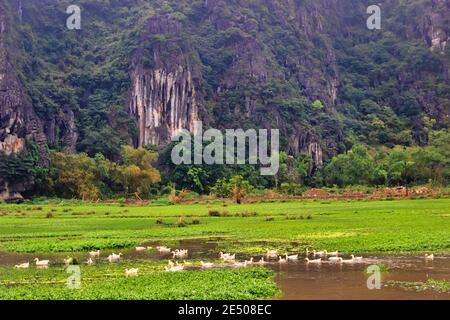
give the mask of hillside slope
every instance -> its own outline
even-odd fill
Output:
[[[382,12],[382,30],[366,29],[368,2],[352,0],[300,0],[230,1],[220,0],[146,1],[140,0],[78,1],[82,9],[82,30],[67,30],[66,25],[68,0],[2,0],[0,15],[1,32],[0,43],[0,149],[10,152],[20,151],[26,137],[32,137],[41,146],[47,144],[52,148],[86,152],[92,155],[100,151],[110,159],[117,158],[122,143],[167,145],[173,132],[180,128],[192,129],[194,119],[202,119],[207,125],[219,128],[281,128],[283,148],[291,154],[310,152],[319,168],[329,158],[348,149],[350,140],[359,140],[372,145],[399,145],[426,144],[428,138],[425,128],[431,118],[435,128],[448,127],[450,110],[450,48],[447,44],[450,37],[450,2],[443,0],[380,1]]]

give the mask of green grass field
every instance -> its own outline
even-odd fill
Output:
[[[163,241],[192,238],[219,237],[226,239],[225,244],[238,240],[240,247],[250,246],[258,250],[257,241],[270,242],[272,246],[283,247],[293,242],[302,244],[311,248],[365,253],[380,252],[448,252],[450,248],[450,199],[371,201],[317,201],[262,203],[243,205],[225,205],[221,202],[206,204],[136,207],[126,207],[118,205],[92,204],[31,205],[0,205],[0,250],[16,252],[70,252],[131,247],[147,241]],[[209,217],[209,210],[228,211],[228,217]],[[181,217],[188,223],[185,227],[177,226]],[[250,217],[235,216],[242,213]]]
[[[89,204],[73,202],[63,202],[56,204],[44,204],[0,205],[0,251],[7,252],[46,254],[50,255],[58,252],[77,253],[98,249],[115,250],[130,248],[146,242],[173,243],[178,240],[188,239],[219,238],[219,250],[258,255],[269,249],[301,253],[307,248],[352,253],[384,253],[388,254],[433,252],[446,254],[450,252],[450,199],[420,199],[416,200],[352,201],[272,201],[243,205],[236,205],[220,201],[187,205],[154,205],[142,207],[113,204]],[[162,272],[162,262],[153,264],[140,262],[145,274],[137,278],[126,279],[123,273],[126,266],[100,266],[87,267],[87,284],[83,289],[75,292],[65,289],[63,266],[46,270],[14,270],[9,266],[0,267],[0,299],[19,298],[70,299],[261,299],[273,297],[278,293],[272,279],[274,275],[264,269],[191,271],[178,274],[169,274]],[[221,217],[210,217],[209,211],[218,211]],[[110,274],[109,281],[101,281],[101,274]],[[223,289],[225,285],[223,281],[234,284]]]

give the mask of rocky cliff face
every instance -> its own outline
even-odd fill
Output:
[[[27,139],[33,140],[37,143],[41,156],[42,164],[46,165],[46,136],[44,135],[41,122],[34,112],[32,104],[16,74],[14,67],[10,63],[9,58],[10,54],[6,44],[10,26],[5,6],[0,2],[0,152],[7,154],[5,155],[19,154],[25,151]],[[29,183],[29,181],[17,181],[12,184],[0,176],[0,198],[12,200],[21,198],[20,192],[24,191]]]
[[[23,151],[25,147],[26,138],[32,138],[38,145],[45,161],[45,152],[46,138],[44,134],[41,122],[34,112],[30,99],[25,92],[23,85],[19,80],[14,69],[9,60],[9,52],[6,44],[9,30],[9,22],[4,5],[0,5],[0,151],[7,153],[5,154],[19,153]]]
[[[450,31],[448,27],[450,20],[447,13],[450,11],[450,2],[446,0],[430,0],[427,6],[417,6],[413,12],[413,16],[417,18],[417,24],[409,27],[405,32],[405,36],[410,39],[418,36],[424,40],[427,45],[434,51],[443,54],[450,39]]]
[[[184,52],[178,39],[181,31],[181,23],[170,15],[159,15],[149,19],[145,30],[140,40],[140,46],[136,51],[133,58],[133,70],[131,75],[132,83],[129,105],[130,110],[137,120],[139,132],[138,146],[152,145],[164,146],[168,144],[175,133],[181,129],[194,130],[194,122],[197,118],[198,108],[201,98],[198,93],[199,82],[198,73],[190,61],[189,52]],[[170,40],[162,44],[158,42],[158,37],[165,37]],[[147,44],[150,48],[144,48]]]
[[[132,140],[127,130],[130,115],[137,125],[135,146],[153,144],[163,147],[169,143],[173,134],[180,129],[194,130],[193,123],[197,118],[216,128],[277,128],[281,130],[282,148],[292,154],[309,153],[314,161],[314,168],[320,168],[330,156],[348,150],[347,136],[355,136],[369,144],[391,146],[396,144],[427,143],[423,120],[425,115],[436,121],[436,130],[450,124],[450,79],[449,30],[450,2],[445,0],[377,1],[382,10],[382,31],[366,29],[367,7],[372,1],[348,0],[300,0],[229,1],[223,0],[194,1],[187,0],[159,2],[117,1],[107,8],[95,1],[84,1],[83,30],[68,33],[63,22],[64,13],[54,0],[6,0],[10,12],[2,15],[0,70],[0,148],[9,153],[22,151],[26,137],[34,137],[40,144],[72,151],[103,152],[113,159],[121,143]],[[28,48],[21,52],[24,58],[22,70],[7,57],[10,50],[3,40],[8,34],[8,17],[13,18],[23,37],[16,37],[17,48]],[[121,139],[105,151],[95,144],[96,131],[109,134],[111,141],[118,131],[112,123],[120,123]],[[15,74],[27,75],[20,82]],[[319,108],[312,108],[316,100],[320,101]],[[373,123],[382,125],[381,133]],[[96,33],[99,22],[104,28]]]

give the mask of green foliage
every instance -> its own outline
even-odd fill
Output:
[[[324,108],[324,107],[321,101],[319,100],[315,100],[312,105],[313,109],[318,110],[320,110]]]
[[[162,266],[143,264],[131,265],[140,269],[139,276],[132,278],[125,278],[123,269],[131,266],[118,266],[82,267],[83,278],[81,290],[71,290],[67,288],[67,274],[64,269],[52,269],[40,271],[40,275],[35,274],[29,270],[14,271],[1,269],[0,281],[13,281],[22,283],[16,286],[0,286],[0,299],[5,300],[19,299],[40,300],[259,300],[272,298],[279,294],[279,290],[273,280],[274,274],[271,270],[260,268],[196,271],[173,273],[162,272]],[[32,279],[34,284],[23,283],[23,279]]]
[[[369,154],[367,148],[361,145],[356,145],[346,154],[340,155],[334,158],[326,168],[325,172],[327,182],[330,184],[336,184],[340,186],[349,185],[363,185],[368,184],[372,181],[374,173],[374,163],[373,159]]]
[[[449,172],[448,143],[443,143],[444,140],[449,138],[447,129],[440,131],[431,133],[431,142],[429,146],[421,147],[402,147],[398,146],[392,149],[380,149],[370,150],[363,145],[357,144],[348,152],[333,158],[324,170],[325,180],[328,185],[337,185],[341,187],[352,185],[383,185],[392,186],[401,185],[408,186],[412,184],[418,185],[430,182],[444,184],[448,183],[450,177]]]
[[[224,198],[233,197],[239,205],[242,201],[242,200],[253,188],[249,182],[249,181],[245,180],[242,176],[238,175],[239,176],[234,176],[228,180],[224,179],[220,179],[216,182],[215,186],[211,188],[212,192],[215,196]]]
[[[121,193],[127,196],[131,194],[140,196],[149,192],[151,187],[160,181],[160,176],[159,171],[154,168],[153,165],[157,158],[157,154],[143,148],[135,149],[125,145],[122,149],[122,159],[119,163],[115,163],[108,160],[101,154],[97,154],[95,158],[91,158],[86,154],[68,154],[56,152],[52,152],[50,156],[50,173],[48,181],[49,188],[58,196],[67,198],[76,197],[85,200],[96,200],[102,197],[107,197],[114,193]]]
[[[0,247],[1,251],[46,253],[55,252],[80,252],[79,257],[85,259],[85,252],[101,249],[112,249],[131,248],[144,243],[180,239],[220,238],[225,246],[238,243],[236,252],[245,252],[247,246],[255,247],[254,252],[266,252],[268,246],[279,248],[284,252],[286,245],[296,242],[316,248],[328,248],[345,252],[360,252],[372,253],[389,252],[397,254],[404,252],[450,252],[448,211],[450,199],[432,199],[380,201],[340,201],[330,200],[325,203],[309,200],[282,202],[268,202],[245,204],[229,204],[224,215],[224,209],[214,209],[208,204],[161,205],[157,203],[146,206],[123,206],[119,204],[66,202],[52,200],[50,204],[40,204],[41,210],[29,205],[10,205],[0,204],[0,213],[7,212],[4,216],[0,214]],[[201,220],[202,224],[179,228],[175,227],[182,215],[188,222],[191,216]],[[54,219],[45,219],[46,213],[55,208]],[[209,217],[209,210],[218,210],[220,217]],[[265,221],[266,216],[275,217],[272,224]],[[72,213],[89,213],[93,214],[76,216]],[[26,216],[16,215],[19,211],[26,212]],[[309,215],[314,219],[306,220]],[[157,220],[164,222],[157,225]]]
[[[75,191],[75,186],[60,189],[48,183],[55,173],[34,165],[23,157],[3,159],[0,172],[11,181],[20,181],[23,177],[32,176],[40,187],[29,194],[54,194],[74,197],[99,198],[121,193],[166,193],[166,186],[174,184],[177,190],[188,189],[200,194],[217,193],[223,196],[231,196],[211,187],[220,184],[218,180],[240,175],[256,188],[278,188],[289,194],[298,194],[303,186],[341,185],[386,185],[432,183],[448,184],[449,179],[448,119],[442,111],[448,109],[450,87],[444,73],[449,62],[448,48],[442,55],[431,51],[424,42],[411,38],[410,25],[418,25],[425,9],[430,8],[425,0],[387,4],[384,28],[377,33],[366,32],[361,26],[359,14],[365,14],[365,5],[353,3],[354,11],[324,22],[319,34],[308,35],[293,14],[311,5],[310,1],[277,3],[277,15],[264,2],[250,1],[219,5],[215,14],[221,17],[220,21],[213,20],[202,1],[78,1],[83,10],[83,29],[79,32],[68,31],[64,23],[66,16],[61,9],[71,2],[64,0],[57,6],[53,0],[31,0],[23,3],[23,20],[15,19],[8,44],[13,65],[31,98],[35,111],[44,120],[54,120],[56,136],[50,147],[59,151],[64,149],[65,115],[73,111],[79,137],[76,149],[92,159],[98,154],[120,165],[114,167],[103,160],[94,163],[87,159],[69,160],[92,168],[100,166],[85,178],[83,191]],[[280,172],[275,178],[260,177],[258,166],[172,166],[166,151],[159,162],[163,181],[156,191],[148,186],[159,180],[151,170],[121,163],[123,145],[137,136],[136,123],[130,121],[126,106],[129,98],[131,58],[137,47],[142,47],[142,63],[144,68],[155,68],[154,51],[166,46],[160,53],[165,57],[182,50],[201,73],[202,114],[213,127],[224,128],[228,124],[243,128],[268,127],[280,128],[282,146]],[[326,168],[320,172],[307,154],[291,159],[292,138],[304,138],[304,134],[319,141],[324,148]],[[180,34],[144,35],[148,17],[168,13],[182,25]],[[366,152],[351,148],[350,137],[367,145]],[[339,79],[336,101],[332,104],[330,92],[334,79]],[[317,10],[320,20],[326,16],[320,5]],[[78,183],[83,177],[74,175],[70,183]],[[331,54],[336,57],[336,66],[329,58]]]

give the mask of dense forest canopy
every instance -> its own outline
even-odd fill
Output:
[[[450,7],[446,0],[409,0],[379,1],[382,17],[381,30],[368,30],[366,24],[369,1],[249,0],[184,0],[180,1],[144,0],[80,0],[76,3],[81,9],[81,30],[69,30],[65,24],[69,16],[66,11],[73,1],[39,0],[6,0],[0,6],[0,19],[5,27],[0,41],[4,56],[0,58],[3,69],[12,69],[7,78],[0,78],[1,87],[18,86],[24,102],[11,106],[4,102],[13,99],[6,97],[1,101],[0,142],[8,141],[8,135],[28,140],[26,149],[16,154],[2,153],[0,185],[20,185],[32,195],[42,194],[95,199],[120,193],[145,195],[185,188],[200,193],[210,193],[237,177],[242,177],[254,188],[279,188],[295,194],[304,186],[395,185],[449,182],[450,47],[446,44],[450,38]],[[261,177],[255,166],[174,166],[170,161],[170,146],[167,138],[173,131],[175,118],[189,127],[194,117],[213,128],[276,128],[281,130],[281,170],[276,177]],[[146,164],[128,161],[130,144],[150,158]],[[161,125],[154,127],[139,115],[156,114]],[[8,123],[26,123],[20,116],[36,119],[33,127],[16,125],[10,128]],[[76,170],[86,170],[90,174],[79,178]],[[32,181],[39,181],[40,186],[29,192]],[[27,112],[10,112],[24,107]],[[42,144],[51,151],[43,154]]]

